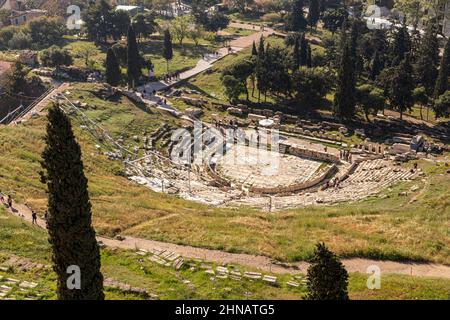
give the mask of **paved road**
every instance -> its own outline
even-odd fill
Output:
[[[171,82],[158,81],[156,82],[150,82],[145,85],[140,87],[138,91],[142,91],[144,88],[148,93],[154,90],[158,91],[163,90],[182,81],[190,78],[211,68],[214,63],[232,53],[235,53],[241,51],[246,48],[251,46],[254,42],[258,42],[262,34],[265,38],[266,37],[275,33],[274,29],[266,28],[264,31],[258,30],[258,28],[256,33],[236,38],[230,42],[231,51],[230,52],[227,46],[218,50],[218,55],[212,54],[205,55],[202,59],[200,59],[195,67],[180,74],[179,80]],[[248,24],[231,23],[229,27],[233,27],[245,29],[252,29],[253,26]]]
[[[143,249],[150,251],[155,249],[164,250],[175,252],[186,258],[199,259],[212,262],[230,264],[237,264],[248,267],[260,269],[261,271],[270,272],[278,274],[291,273],[289,274],[305,273],[308,267],[308,263],[304,262],[297,262],[291,266],[281,265],[275,262],[268,257],[248,254],[229,253],[224,251],[214,250],[174,244],[133,237],[125,237],[125,240],[121,241],[105,237],[99,236],[96,238],[108,247],[130,250]],[[381,274],[399,274],[426,277],[437,277],[450,279],[450,266],[430,263],[414,263],[385,261],[381,261],[366,259],[355,258],[341,260],[349,272],[355,272],[366,273],[368,266],[377,266],[381,269]],[[24,205],[18,204],[14,204],[14,211],[9,211],[18,216],[31,223],[31,212],[29,208]],[[38,225],[45,229],[45,221],[38,218]]]

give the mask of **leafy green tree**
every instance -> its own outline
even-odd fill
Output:
[[[246,93],[246,99],[249,100],[249,93],[247,87],[247,81],[250,76],[254,73],[255,65],[253,59],[241,59],[236,62],[227,68],[223,72],[223,76],[230,75],[237,80],[241,81],[244,88],[244,92]]]
[[[437,97],[441,95],[450,88],[449,86],[450,66],[450,39],[448,39],[446,43],[443,55],[441,59],[438,76],[437,79],[434,91],[434,97]]]
[[[99,49],[94,43],[90,42],[79,42],[72,50],[74,56],[80,58],[84,60],[85,66],[92,69],[94,66],[95,61],[91,58],[91,57],[99,55],[101,51]]]
[[[322,20],[324,24],[324,28],[325,28],[330,31],[334,34],[337,30],[339,30],[348,17],[348,12],[343,8],[341,7],[337,9],[327,10],[323,15]]]
[[[8,72],[6,77],[6,81],[4,86],[7,93],[12,94],[16,94],[24,91],[27,83],[26,78],[28,71],[23,64],[19,63],[20,62],[15,62],[12,67]]]
[[[303,67],[293,73],[292,81],[293,91],[295,99],[301,106],[306,106],[309,108],[313,108],[319,106],[322,100],[331,89],[330,74],[322,68],[307,68]]]
[[[190,27],[192,22],[189,16],[185,15],[181,16],[179,16],[172,20],[170,26],[171,34],[174,38],[178,40],[179,44],[181,45],[183,44],[183,40],[189,35]]]
[[[412,75],[412,67],[410,61],[409,56],[406,56],[406,58],[402,60],[399,66],[393,69],[394,73],[393,73],[391,82],[390,91],[390,100],[391,104],[400,114],[400,120],[402,118],[404,111],[411,109],[414,103],[413,96],[414,83]]]
[[[336,255],[327,248],[324,243],[318,243],[314,252],[314,256],[311,260],[311,264],[307,271],[307,299],[312,300],[349,300],[348,293],[348,274],[345,268]]]
[[[164,31],[164,41],[163,52],[163,56],[166,61],[167,65],[167,72],[169,72],[169,61],[172,60],[173,56],[173,52],[171,35],[169,30],[168,29]]]
[[[445,117],[449,117],[450,115],[450,90],[447,90],[435,100],[434,105],[434,110],[437,118]]]
[[[8,9],[0,9],[0,26],[3,27],[8,26],[11,24],[10,21],[10,17],[12,13],[12,11]]]
[[[40,53],[40,60],[42,65],[46,67],[68,66],[73,64],[73,58],[70,53],[67,49],[63,49],[59,47],[54,45],[54,46],[44,50]]]
[[[278,97],[281,95],[287,95],[290,91],[291,87],[291,83],[288,69],[289,61],[285,58],[289,55],[285,50],[279,47],[271,47],[269,44],[266,48],[264,62],[265,78],[265,82],[267,87],[264,93],[266,101],[267,91]]]
[[[226,75],[222,77],[222,83],[225,89],[225,93],[231,103],[235,102],[238,99],[240,95],[246,91],[246,89],[242,82],[234,77],[230,75]]]
[[[407,18],[407,22],[411,24],[414,28],[416,30],[420,21],[424,16],[426,11],[424,10],[423,5],[424,0],[396,0],[394,3],[395,8],[406,15]]]
[[[219,12],[212,14],[209,18],[207,25],[206,23],[205,29],[209,31],[216,32],[220,30],[225,29],[228,25],[230,21],[230,20],[227,16]]]
[[[18,27],[14,26],[6,26],[8,27],[4,27],[0,28],[0,49],[8,50],[9,46],[9,42],[13,37],[20,29]],[[29,46],[31,46],[31,37],[29,37]]]
[[[49,235],[49,239],[52,249],[53,268],[57,276],[57,295],[60,300],[104,300],[103,285],[103,277],[100,271],[100,254],[91,219],[91,205],[88,190],[88,181],[84,174],[83,163],[81,157],[81,149],[74,136],[69,118],[58,106],[54,105],[48,112],[48,121],[45,139],[46,145],[42,155],[42,164],[41,181],[47,185],[48,193],[48,208],[47,227]],[[71,289],[68,285],[72,265],[77,266],[81,274],[80,289]]]
[[[18,50],[29,49],[32,47],[33,41],[30,35],[22,30],[17,31],[19,32],[13,34],[11,39],[9,40],[7,45],[9,49],[14,49]]]
[[[369,84],[365,84],[356,88],[356,98],[357,104],[363,111],[365,115],[367,121],[370,122],[369,116],[370,114],[375,115],[380,111],[384,110],[385,104],[385,99],[382,90],[375,87]]]
[[[355,79],[353,62],[351,57],[350,48],[349,44],[345,44],[343,49],[340,60],[337,79],[337,87],[334,99],[334,113],[342,119],[348,119],[353,117],[355,113]]]
[[[85,31],[90,39],[97,42],[101,42],[106,43],[109,36],[111,36],[113,27],[113,11],[107,0],[97,0],[94,5],[88,6],[83,17]]]
[[[297,31],[297,32],[305,30],[308,23],[307,19],[304,16],[303,8],[304,6],[304,1],[302,0],[294,0],[292,6],[292,7],[289,18],[287,21],[288,23],[287,29],[290,31]]]
[[[319,0],[310,0],[309,3],[308,23],[311,28],[311,29],[317,26],[317,24],[320,18],[320,7]]]
[[[32,20],[28,23],[29,33],[35,47],[47,47],[58,43],[61,41],[64,34],[65,27],[61,19],[55,18],[40,17],[36,19]]]
[[[133,22],[133,27],[139,39],[144,38],[149,36],[156,31],[157,23],[155,22],[155,18],[154,14],[150,13],[145,14],[139,13],[134,18],[132,24]]]
[[[105,70],[106,82],[109,84],[113,86],[117,86],[121,81],[121,72],[120,65],[112,48],[108,48],[105,65],[106,72]]]
[[[131,19],[129,14],[127,11],[123,10],[115,10],[110,13],[111,20],[111,24],[110,29],[108,33],[111,35],[114,40],[119,40],[123,36],[125,36],[128,29],[131,23]]]
[[[131,25],[128,30],[127,43],[127,68],[128,84],[130,88],[135,88],[139,81],[140,75],[141,77],[141,72],[140,57],[135,34],[134,30]]]

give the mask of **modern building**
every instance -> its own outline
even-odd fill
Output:
[[[121,10],[125,11],[129,13],[130,17],[133,17],[140,13],[144,11],[144,8],[140,6],[126,5],[119,5],[114,9],[117,11]]]

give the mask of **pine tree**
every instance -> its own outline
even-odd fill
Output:
[[[348,273],[336,255],[327,248],[324,243],[318,243],[316,247],[313,258],[311,260],[311,264],[307,271],[307,299],[312,300],[349,300],[347,289],[348,285]]]
[[[311,28],[316,27],[320,17],[320,9],[319,0],[310,0],[309,3],[308,23]]]
[[[289,30],[294,31],[304,31],[307,25],[307,21],[305,17],[304,16],[303,10],[304,2],[303,0],[294,0],[293,4],[292,5],[292,9],[289,22]]]
[[[169,72],[169,61],[172,60],[173,56],[173,52],[171,35],[169,30],[167,28],[164,32],[164,39],[163,56],[166,61],[167,65],[167,72]]]
[[[127,67],[128,83],[129,87],[135,88],[138,83],[139,79],[141,75],[140,62],[140,57],[137,44],[136,39],[135,33],[133,28],[130,24],[128,31],[127,42]]]
[[[353,62],[351,58],[350,49],[349,44],[346,44],[343,49],[341,56],[337,79],[337,89],[335,94],[334,103],[334,113],[342,119],[348,119],[354,116],[355,112],[355,79],[353,67]]]
[[[448,39],[444,50],[443,56],[441,59],[438,76],[437,79],[434,91],[434,97],[437,98],[448,90],[450,89],[449,85],[450,67],[450,39]]]
[[[403,112],[409,109],[413,106],[414,102],[413,96],[414,84],[412,73],[412,68],[408,54],[398,67],[394,68],[394,73],[392,76],[390,92],[390,100],[391,104],[400,114],[400,118],[402,120]]]
[[[112,48],[109,48],[107,52],[106,61],[105,65],[106,69],[105,73],[106,77],[106,82],[112,86],[116,86],[120,83],[121,79],[121,71],[119,63],[115,54]]]
[[[88,182],[84,174],[80,147],[73,134],[70,120],[58,106],[53,105],[48,112],[48,121],[45,139],[46,145],[42,155],[43,160],[41,164],[44,170],[41,174],[41,181],[47,185],[48,191],[48,210],[47,227],[49,235],[49,241],[52,246],[54,270],[57,276],[57,295],[60,300],[104,300],[103,285],[103,277],[100,271],[100,254],[91,219],[91,205],[88,192]],[[81,274],[81,289],[69,289],[67,280],[69,276],[68,266],[79,266]]]
[[[436,79],[438,75],[439,55],[439,45],[437,36],[437,32],[435,31],[434,24],[430,23],[426,30],[425,34],[421,43],[418,56],[416,62],[414,66],[417,82],[417,83],[425,88],[426,92],[429,96],[433,95],[436,82]]]

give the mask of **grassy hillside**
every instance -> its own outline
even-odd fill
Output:
[[[404,183],[384,191],[384,199],[373,197],[357,203],[331,206],[319,206],[293,210],[287,210],[271,214],[246,208],[234,209],[223,209],[209,207],[173,196],[159,194],[132,183],[122,175],[123,166],[120,162],[108,160],[101,150],[95,148],[96,141],[80,128],[80,124],[74,118],[74,128],[82,148],[93,206],[95,226],[98,232],[107,235],[126,234],[175,243],[220,249],[229,251],[262,254],[286,261],[291,261],[308,258],[316,241],[324,241],[329,244],[330,248],[343,256],[376,258],[394,260],[424,260],[450,264],[450,180],[445,172],[449,169],[442,163],[419,162],[419,166],[427,172],[427,182],[419,180],[410,183]],[[45,211],[46,197],[44,186],[39,181],[40,157],[43,147],[42,139],[45,128],[45,118],[39,118],[18,126],[0,127],[0,190],[11,194],[20,202],[28,202],[41,214]],[[91,105],[87,113],[115,136],[122,136],[128,148],[139,144],[132,139],[133,135],[141,135],[144,129],[150,132],[160,126],[163,120],[175,125],[175,120],[154,112],[145,112],[125,98],[111,102],[105,102],[86,90],[93,85],[76,85],[71,92],[71,99],[76,100],[83,98]],[[420,190],[409,192],[411,185],[418,185]],[[408,191],[408,196],[400,196],[401,191]]]
[[[306,291],[302,285],[298,288],[289,287],[285,283],[293,278],[288,275],[278,276],[280,286],[271,286],[260,281],[254,281],[243,278],[241,282],[229,279],[220,279],[210,280],[211,276],[198,268],[192,270],[187,268],[177,271],[169,267],[162,267],[130,251],[102,249],[102,272],[105,278],[112,278],[116,281],[146,290],[159,299],[300,299]],[[0,271],[0,284],[11,285],[6,283],[7,279],[11,278],[23,281],[31,281],[38,284],[37,288],[21,290],[17,285],[13,285],[6,298],[27,299],[55,299],[55,275],[51,269],[50,249],[47,241],[45,232],[41,229],[34,227],[7,213],[4,208],[0,206],[0,267],[12,257],[19,258],[28,263],[27,270],[22,270],[18,267],[13,267],[5,271]],[[382,278],[382,286],[380,290],[371,291],[366,288],[367,276],[362,274],[351,274],[349,288],[351,299],[447,299],[450,288],[450,280],[390,275]],[[126,292],[117,288],[105,287],[107,299],[145,299],[143,295]],[[243,271],[249,271],[242,267],[236,266]],[[38,264],[42,264],[48,267],[40,268]]]

